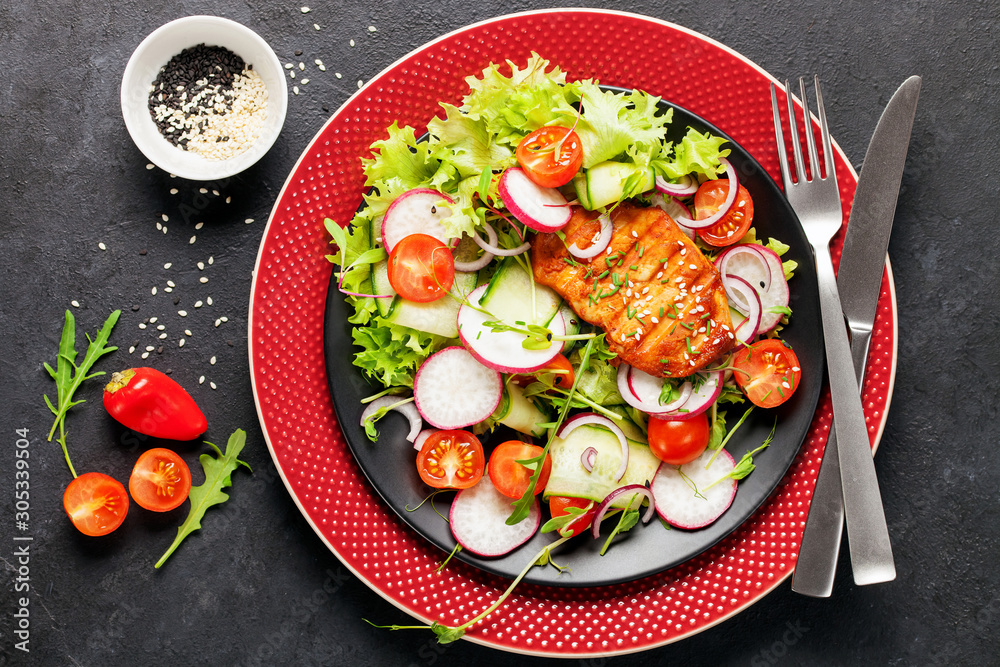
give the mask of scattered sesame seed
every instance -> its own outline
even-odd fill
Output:
[[[369,26],[368,29],[371,33],[377,32],[377,30],[375,26]]]
[[[106,246],[103,242],[99,242],[98,245],[99,249],[103,251],[106,251]]]
[[[319,24],[315,24],[315,22],[313,25],[314,29],[318,31],[322,29],[321,28]]]
[[[172,263],[168,262],[164,264],[163,268],[165,269],[169,269],[172,267]],[[172,283],[171,286],[173,286]]]
[[[149,352],[143,352],[141,356],[142,359],[147,359],[149,355]]]
[[[291,70],[294,66],[292,63],[287,63],[284,65],[285,69]]]
[[[349,45],[352,47],[356,46],[355,45],[355,40],[351,39],[349,42]]]
[[[685,256],[687,251],[686,248],[681,248],[679,253],[681,256]]]
[[[194,244],[196,240],[196,236],[191,236],[191,238],[189,240],[189,244]]]
[[[147,352],[155,350],[155,347],[150,345],[148,346],[146,346],[145,349]]]
[[[173,288],[169,287],[165,287],[163,292],[170,293],[173,291]]]
[[[157,325],[157,330],[161,331],[165,330],[165,325],[159,324],[161,325]]]
[[[227,204],[231,203],[231,196],[227,196],[225,200],[226,205]]]
[[[323,64],[323,61],[320,59],[315,59],[314,61],[315,65],[320,66],[324,65]]]
[[[246,218],[245,220],[245,224],[250,224],[254,222],[254,219],[252,218]]]
[[[214,390],[218,389],[217,388],[216,384],[213,382],[209,382],[209,386]]]
[[[796,366],[794,366],[793,368],[792,366],[792,371],[797,372],[801,371],[800,370],[800,368]]]
[[[199,308],[202,307],[203,303],[201,300],[199,300],[195,302],[194,306],[195,308]]]
[[[174,282],[170,280],[167,281],[167,286],[172,288],[176,286]]]
[[[167,227],[164,225],[162,228],[163,235],[167,233]]]
[[[644,287],[641,293],[643,294],[647,294],[649,292],[650,288],[647,286],[645,287]]]
[[[170,192],[171,195],[175,195],[178,194],[179,190],[176,188],[171,188],[169,192]]]
[[[307,78],[305,78],[301,80],[301,83],[303,86],[309,83],[309,79]]]
[[[206,300],[207,305],[211,306],[212,304],[213,306],[213,301],[211,296],[208,296]]]
[[[341,79],[342,78],[342,74],[338,72],[335,72],[335,76],[337,79]]]
[[[168,335],[169,334],[164,333],[162,333],[159,335],[159,339],[166,339]]]
[[[208,193],[208,189],[203,187],[199,189],[199,192],[202,194],[206,194]]]
[[[638,238],[638,235],[636,231],[634,230],[633,229],[631,233],[634,238]]]
[[[199,278],[199,282],[203,284],[207,283],[209,281],[208,277],[204,277]]]
[[[221,319],[216,319],[214,325],[216,328],[220,326],[221,322]]]
[[[183,339],[179,339],[178,344],[179,347],[183,347],[185,342],[185,339],[181,338]]]
[[[214,263],[214,256],[210,256],[208,260],[208,264],[210,265]]]
[[[661,271],[656,274],[655,279],[659,279],[662,277],[663,273],[662,271]]]
[[[204,223],[202,222],[198,222],[195,226],[195,230],[200,230],[204,225]]]
[[[326,69],[325,65],[321,64],[317,66],[320,71],[326,71]]]
[[[204,383],[206,378],[205,377],[203,374],[202,376],[200,376],[198,381],[200,385]]]
[[[130,355],[131,354],[134,353],[135,349],[135,346],[130,346],[128,351]]]
[[[151,163],[147,163],[146,165],[146,169],[148,170],[152,170],[154,167],[155,166]]]
[[[291,79],[295,79],[296,77],[296,75],[294,71],[290,71],[289,74],[289,75]]]
[[[212,356],[210,360],[210,364],[213,365],[215,365],[217,360],[216,356]]]
[[[224,316],[219,319],[223,322],[223,323],[228,322],[228,317]]]
[[[143,330],[146,329],[147,325],[144,323],[139,323],[138,328]]]
[[[204,270],[205,266],[204,262],[200,262],[200,260],[197,264],[198,269],[200,270]]]
[[[157,222],[156,225],[157,230],[162,230],[163,228],[163,226],[161,222]]]
[[[217,190],[212,190],[212,194],[215,196],[220,196],[220,192]]]
[[[694,264],[690,264],[689,267],[692,270],[697,270],[698,266]]]
[[[190,337],[191,336],[193,335],[191,331],[187,329],[184,330],[185,335]]]
[[[178,315],[182,317],[186,317],[187,316],[187,312],[184,310],[179,310],[178,313]]]
[[[300,92],[298,87],[297,86],[293,86],[293,90],[292,88],[293,94],[298,95],[299,93]]]
[[[71,303],[72,306],[79,308],[80,306],[79,302],[76,300],[72,300]]]
[[[171,179],[176,178],[176,174],[170,173],[169,176]]]
[[[298,67],[300,71],[304,71],[305,67],[305,65],[303,62],[299,62],[298,65]]]
[[[651,317],[652,324],[657,324],[659,323],[659,319],[655,316]]]
[[[363,80],[358,79],[357,86],[359,89],[363,87]]]
[[[163,222],[168,222],[169,220],[169,218],[167,214],[161,214],[161,218]]]
[[[625,296],[627,297],[631,297],[632,295],[632,290],[627,288]]]

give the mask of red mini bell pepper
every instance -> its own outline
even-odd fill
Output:
[[[163,373],[153,368],[141,367],[113,373],[110,382],[106,385],[103,397],[104,406],[112,417],[128,428],[148,436],[176,440],[190,440],[204,433],[207,427],[207,420],[191,396],[175,381]]]

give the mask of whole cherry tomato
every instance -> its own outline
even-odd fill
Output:
[[[110,382],[106,385],[102,401],[110,415],[129,429],[154,437],[176,440],[190,440],[204,433],[207,427],[207,420],[191,396],[175,381],[154,368],[140,367],[113,373]]]
[[[663,462],[673,465],[682,465],[698,458],[707,447],[710,437],[710,429],[707,415],[702,413],[686,420],[672,420],[651,416],[648,425],[648,441],[651,452]]]

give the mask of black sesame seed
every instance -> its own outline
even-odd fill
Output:
[[[139,252],[139,254],[143,256],[147,254],[147,250],[145,249],[141,249]]]

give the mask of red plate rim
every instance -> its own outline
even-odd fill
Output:
[[[263,434],[282,481],[309,524],[340,561],[374,591],[398,608],[422,621],[458,624],[488,606],[508,582],[463,564],[433,573],[442,553],[413,532],[382,503],[352,459],[335,422],[322,355],[323,310],[331,267],[322,257],[325,244],[321,213],[295,227],[292,213],[321,199],[302,173],[324,155],[330,160],[328,133],[351,126],[349,116],[399,69],[443,47],[474,46],[481,33],[527,33],[533,22],[558,18],[563,26],[576,21],[587,32],[600,20],[612,28],[629,27],[687,40],[721,58],[726,56],[784,91],[775,78],[739,53],[695,31],[659,19],[618,11],[587,9],[549,9],[506,15],[472,24],[432,40],[393,63],[351,96],[322,127],[299,158],[279,194],[263,234],[252,280],[248,324],[248,346],[253,394]],[[588,658],[647,650],[683,639],[724,621],[760,600],[792,574],[795,558],[831,419],[829,393],[825,389],[804,445],[775,493],[743,526],[706,553],[664,573],[630,583],[596,588],[570,589],[524,586],[492,615],[466,632],[468,640],[505,651],[552,657]],[[874,451],[884,430],[895,378],[898,337],[894,280],[887,258],[863,395],[870,438]],[[833,142],[846,222],[858,176],[838,144]],[[737,134],[733,135],[776,177],[778,164],[771,143],[756,150]],[[407,567],[405,585],[401,585],[380,549],[394,548]],[[733,134],[716,116],[673,100]],[[758,544],[779,525],[780,554],[776,542]],[[843,234],[830,247],[838,263]],[[366,530],[348,535],[344,530],[363,522]],[[360,187],[356,198],[345,206],[352,211],[360,200]]]

